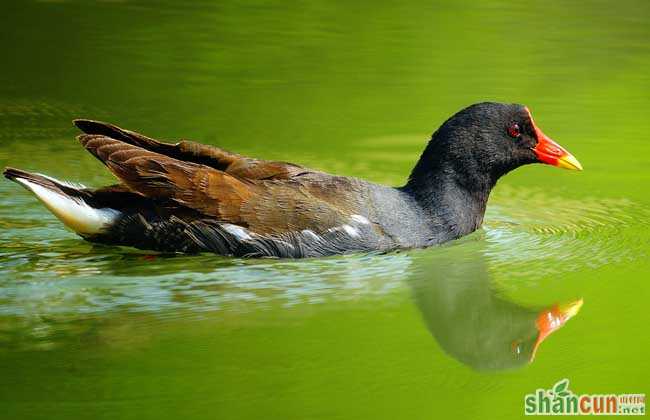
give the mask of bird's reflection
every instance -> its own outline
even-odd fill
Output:
[[[166,319],[193,319],[198,313],[209,322],[244,319],[249,314],[276,307],[285,310],[306,305],[325,305],[336,307],[342,301],[373,302],[401,297],[401,287],[406,283],[411,290],[427,328],[445,352],[459,361],[477,370],[501,370],[522,366],[532,361],[542,341],[579,311],[582,300],[554,305],[546,300],[547,307],[533,308],[514,303],[495,289],[489,271],[490,261],[485,253],[491,246],[486,241],[474,238],[449,246],[403,253],[353,255],[326,259],[302,260],[243,260],[216,258],[212,255],[184,256],[155,255],[127,250],[119,253],[100,247],[91,249],[74,248],[70,242],[51,248],[50,255],[37,257],[39,269],[66,275],[60,282],[34,283],[20,279],[11,283],[12,291],[4,301],[0,300],[4,313],[13,315],[15,320],[0,325],[0,344],[29,348],[46,345],[54,346],[67,341],[76,342],[78,336],[94,331],[97,321],[106,329],[112,319],[121,319],[115,325],[123,325],[122,315],[132,322],[137,312],[141,323],[150,322],[145,314],[163,314]],[[420,324],[409,328],[423,328]]]
[[[416,303],[430,332],[447,354],[476,370],[502,370],[520,367],[533,361],[542,341],[576,315],[582,305],[582,298],[572,302],[550,305],[545,308],[535,308],[520,305],[499,294],[493,287],[482,247],[482,242],[465,244],[452,250],[443,248],[433,252],[425,252],[418,256],[410,282]]]

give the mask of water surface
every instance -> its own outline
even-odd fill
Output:
[[[180,256],[89,244],[63,228],[34,198],[14,183],[0,182],[0,403],[8,418],[430,418],[441,414],[453,418],[513,418],[523,415],[523,395],[567,377],[577,393],[648,392],[647,286],[650,273],[649,119],[650,105],[650,4],[640,1],[567,3],[550,1],[513,5],[503,2],[411,2],[402,5],[372,2],[179,2],[157,1],[25,1],[7,5],[0,28],[0,166],[10,165],[96,186],[114,182],[110,174],[78,145],[70,120],[79,117],[106,120],[159,138],[190,138],[259,157],[292,161],[334,173],[360,177],[392,185],[402,185],[432,131],[449,116],[469,103],[492,100],[527,104],[543,130],[578,157],[586,171],[579,173],[539,165],[522,168],[502,179],[491,196],[483,228],[467,238],[433,249],[383,254],[365,254],[298,261],[229,259],[210,255]],[[583,298],[582,311],[543,343],[534,361],[513,352],[512,342],[526,342],[534,317],[546,307]]]

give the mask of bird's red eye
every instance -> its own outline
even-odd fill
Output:
[[[519,125],[517,123],[513,123],[509,125],[507,129],[508,135],[514,138],[518,138],[521,134]]]

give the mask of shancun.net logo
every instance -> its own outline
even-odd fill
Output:
[[[569,388],[569,379],[561,379],[550,390],[538,389],[533,393],[524,395],[524,409],[526,415],[645,415],[645,394],[574,394]]]

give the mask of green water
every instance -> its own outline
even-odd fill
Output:
[[[292,161],[331,172],[400,186],[431,133],[444,119],[468,104],[485,100],[524,103],[530,108],[539,126],[578,158],[586,169],[580,173],[540,165],[521,168],[503,179],[492,194],[483,230],[442,248],[378,255],[359,255],[299,261],[230,259],[213,256],[162,256],[131,249],[91,245],[69,232],[30,195],[14,183],[0,181],[0,405],[3,418],[135,418],[305,419],[310,418],[515,418],[523,415],[523,395],[567,377],[575,393],[648,393],[650,339],[647,334],[650,269],[650,171],[650,2],[503,2],[188,2],[128,1],[21,1],[3,5],[0,32],[0,166],[10,165],[96,186],[114,182],[109,173],[76,143],[70,121],[77,116],[104,120],[160,138],[190,138],[259,157]],[[514,354],[510,344],[531,335],[531,320],[544,308],[583,297],[582,311],[543,343],[532,364]]]

